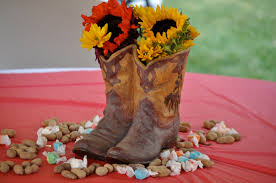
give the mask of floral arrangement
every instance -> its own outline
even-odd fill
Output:
[[[83,34],[81,39],[82,47],[90,49],[95,48],[96,55],[97,59],[101,55],[105,55],[105,58],[109,58],[111,54],[131,44],[136,44],[138,56],[145,65],[153,60],[167,56],[188,48],[194,45],[193,41],[200,33],[190,24],[188,16],[183,14],[174,8],[169,8],[162,6],[157,6],[156,10],[151,7],[132,7],[127,7],[125,0],[120,4],[115,0],[109,0],[107,3],[105,2],[93,7],[91,16],[82,15],[84,29]]]

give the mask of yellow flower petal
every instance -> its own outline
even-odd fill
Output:
[[[107,34],[106,34],[108,30],[108,24],[105,24],[102,28],[100,27],[96,24],[91,24],[90,30],[89,32],[85,31],[83,31],[82,38],[80,38],[80,42],[82,43],[81,47],[86,48],[89,50],[97,46],[98,47],[100,48],[103,47],[103,44],[110,39],[112,33],[110,32]]]

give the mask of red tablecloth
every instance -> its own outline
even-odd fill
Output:
[[[228,127],[233,127],[243,135],[242,140],[231,145],[223,145],[214,143],[210,146],[201,146],[198,150],[208,155],[215,161],[215,165],[209,169],[200,169],[194,172],[184,173],[179,176],[164,178],[147,178],[145,182],[208,182],[263,182],[276,182],[276,145],[275,141],[276,133],[276,83],[266,81],[219,76],[200,74],[186,73],[180,107],[181,115],[181,120],[190,121],[192,125],[192,130],[201,129],[204,120],[209,119],[224,120]],[[0,128],[14,128],[17,132],[16,138],[12,139],[12,142],[18,143],[25,138],[36,140],[36,132],[43,120],[56,116],[62,121],[81,121],[90,119],[97,114],[102,114],[105,105],[104,85],[100,71],[85,71],[80,72],[65,72],[33,74],[0,74]],[[52,182],[67,182],[71,181],[53,173],[53,165],[48,165],[40,150],[40,155],[44,160],[43,165],[38,173],[25,176],[15,175],[12,171],[5,175],[0,172],[0,182]],[[102,177],[93,175],[88,178],[82,179],[74,182],[135,182],[139,180],[115,173]],[[8,160],[5,154],[7,147],[0,145],[0,160]],[[73,157],[71,151],[73,144],[68,145],[67,157]],[[23,162],[17,158],[11,160]]]

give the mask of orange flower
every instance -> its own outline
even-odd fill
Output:
[[[103,47],[104,51],[104,54],[107,55],[108,51],[112,52],[123,42],[128,38],[128,34],[131,28],[132,29],[136,29],[137,27],[136,25],[132,24],[131,23],[132,18],[133,14],[133,10],[131,7],[127,8],[127,6],[125,2],[125,0],[121,3],[121,5],[116,1],[118,0],[109,0],[108,3],[104,2],[92,8],[92,14],[91,16],[81,15],[84,20],[83,25],[85,27],[85,31],[89,31],[92,23],[93,24],[95,23],[99,25],[97,26],[102,26],[106,24],[107,22],[108,26],[108,32],[109,32],[113,33],[109,41],[105,42]]]

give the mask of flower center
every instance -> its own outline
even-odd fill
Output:
[[[104,16],[98,23],[97,22],[98,26],[103,27],[107,22],[108,26],[108,32],[112,32],[111,38],[108,40],[113,43],[114,43],[114,38],[115,38],[120,35],[119,34],[123,33],[121,29],[117,26],[122,22],[122,18],[120,17],[115,16],[111,15],[108,15]]]
[[[152,29],[153,32],[156,37],[156,35],[159,31],[162,36],[163,32],[165,32],[166,33],[168,29],[172,28],[170,27],[175,27],[176,29],[176,22],[174,20],[170,19],[164,19],[166,20],[157,21],[154,25]]]

